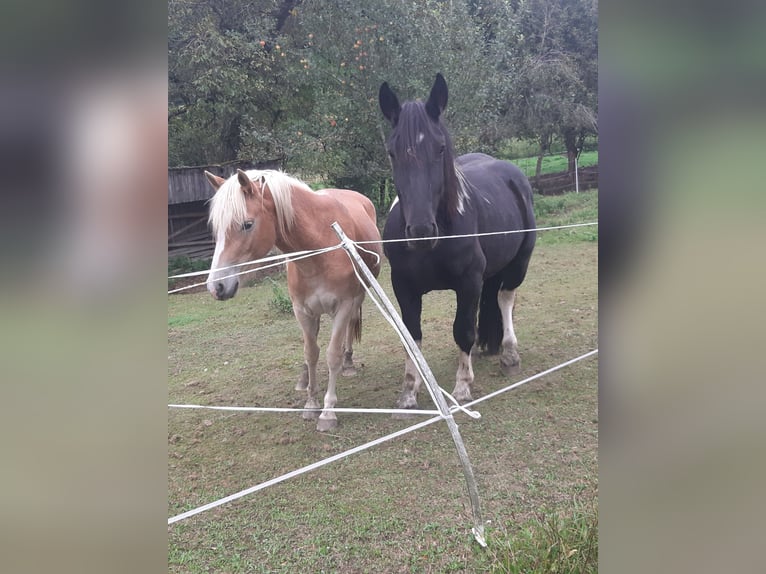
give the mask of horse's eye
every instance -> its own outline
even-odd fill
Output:
[[[242,229],[243,231],[247,231],[251,229],[253,227],[254,223],[254,221],[250,220],[246,221],[242,224]]]
[[[443,155],[445,151],[445,146],[446,145],[442,144],[439,151],[440,155]]]
[[[394,154],[392,150],[391,152],[389,149],[388,153],[389,157],[393,159],[394,158]]]

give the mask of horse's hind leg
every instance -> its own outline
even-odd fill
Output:
[[[343,361],[341,374],[344,376],[355,376],[357,373],[357,369],[354,364],[353,359],[353,342],[361,340],[362,320],[362,312],[361,307],[365,295],[361,295],[358,299],[358,304],[354,302],[354,309],[346,330],[345,339],[343,350]]]
[[[520,357],[518,351],[518,342],[515,334],[513,322],[513,313],[516,295],[516,289],[521,285],[525,278],[534,243],[534,235],[529,239],[525,239],[525,246],[520,250],[515,259],[505,271],[503,277],[503,283],[497,297],[498,304],[502,320],[503,330],[503,336],[501,346],[501,370],[505,375],[510,376],[518,374],[521,370]]]
[[[503,328],[502,351],[500,360],[501,364],[501,370],[505,375],[510,376],[518,374],[521,370],[520,357],[518,351],[518,342],[514,331],[513,322],[513,310],[515,302],[516,289],[506,290],[501,289],[498,293],[497,299],[502,318]]]

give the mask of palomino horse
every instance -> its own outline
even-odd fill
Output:
[[[454,397],[461,402],[470,401],[473,378],[471,352],[477,337],[476,329],[478,312],[478,343],[490,354],[501,352],[501,368],[507,376],[520,371],[520,360],[512,318],[516,289],[524,280],[536,238],[535,231],[505,234],[501,232],[535,228],[531,187],[523,173],[514,164],[477,153],[454,157],[450,135],[439,118],[447,103],[447,84],[438,73],[427,102],[406,102],[402,106],[386,82],[379,90],[380,108],[393,127],[387,142],[398,199],[390,211],[383,233],[384,240],[405,238],[405,242],[385,243],[385,252],[391,264],[392,285],[401,310],[403,321],[417,343],[422,342],[421,315],[423,294],[433,290],[452,290],[456,292],[457,305],[452,334],[460,350]],[[397,403],[398,408],[416,408],[420,376],[408,358],[405,364],[404,386]],[[439,239],[450,235],[474,235],[461,238]],[[489,232],[498,234],[479,237],[475,235]]]
[[[209,220],[216,238],[216,245],[207,287],[216,299],[223,300],[233,297],[238,289],[239,277],[227,277],[237,272],[222,268],[263,257],[275,246],[285,253],[329,247],[340,243],[330,224],[337,221],[348,237],[355,241],[380,241],[374,206],[368,198],[354,191],[328,188],[314,193],[305,183],[278,171],[239,171],[226,180],[205,171],[207,179],[217,191],[211,201]],[[317,340],[321,315],[326,314],[333,319],[331,336],[327,349],[329,380],[323,408],[317,423],[317,431],[327,431],[337,426],[336,414],[330,410],[337,404],[336,381],[339,374],[354,374],[352,341],[361,339],[361,307],[366,292],[356,276],[347,254],[341,249],[289,262],[287,266],[288,289],[295,316],[303,331],[305,363],[296,390],[306,390],[308,397],[305,408],[318,410],[316,368],[319,355]],[[370,247],[378,256],[362,253],[365,262],[376,277],[380,269],[380,245],[373,243]],[[305,412],[303,417],[308,420],[315,419],[318,412],[314,410]]]

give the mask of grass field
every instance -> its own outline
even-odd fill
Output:
[[[541,170],[541,174],[556,173],[566,171],[568,167],[566,154],[556,155],[544,156],[542,161]],[[513,159],[509,161],[515,164],[529,177],[535,176],[537,157],[526,157],[528,158]],[[582,152],[578,161],[578,168],[582,168],[598,164],[598,151],[591,151],[589,152]]]
[[[480,405],[481,420],[456,416],[478,481],[487,531],[488,548],[480,549],[470,535],[471,511],[461,468],[446,426],[439,423],[168,527],[170,572],[595,572],[597,555],[597,359],[587,359]],[[168,297],[169,402],[220,405],[302,406],[306,397],[293,390],[302,362],[301,333],[293,317],[275,304],[273,283],[266,281],[221,304],[204,292]],[[330,434],[320,434],[297,414],[255,414],[170,409],[168,415],[169,517],[249,487],[409,425],[418,420],[395,420],[386,415],[339,414],[340,426]],[[514,319],[522,358],[522,374],[509,380],[501,376],[497,357],[475,357],[476,398],[597,347],[597,228],[541,232],[526,281],[519,291]],[[354,357],[363,366],[357,376],[338,381],[339,407],[392,407],[401,385],[404,352],[394,332],[368,301],[364,308],[364,335]],[[427,295],[424,301],[424,353],[438,381],[450,392],[454,384],[456,353],[451,334],[455,295],[442,292]],[[597,191],[536,199],[539,226],[597,219]],[[393,301],[387,264],[378,280]],[[329,331],[326,317],[318,338],[324,350]],[[428,407],[428,393],[421,391],[420,407]],[[328,370],[320,359],[320,387]]]

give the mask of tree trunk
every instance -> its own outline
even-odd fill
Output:
[[[564,131],[564,142],[567,153],[568,165],[567,172],[574,181],[574,174],[576,167],[576,160],[580,152],[578,145],[578,139],[576,130],[572,129],[568,129]]]
[[[379,189],[378,210],[378,214],[385,210],[386,206],[386,181],[387,180],[383,179],[379,181]]]
[[[537,182],[540,176],[541,172],[542,161],[544,154],[544,149],[541,145],[537,159],[536,165],[535,178],[535,182]]]
[[[539,178],[541,174],[542,165],[542,161],[544,156],[550,149],[551,137],[549,134],[545,134],[540,137],[539,144],[539,153],[537,159],[534,181],[534,185],[539,191]]]

